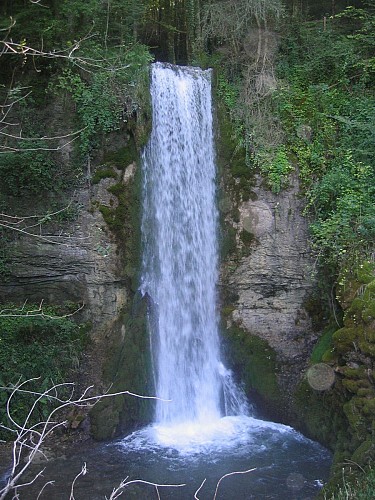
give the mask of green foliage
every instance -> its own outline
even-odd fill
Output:
[[[265,178],[267,183],[272,191],[277,194],[288,185],[288,176],[294,169],[290,162],[285,146],[281,146],[271,153],[271,158],[264,153],[259,153],[257,156],[257,160],[261,171]]]
[[[359,252],[375,239],[375,209],[373,201],[375,194],[375,177],[374,172],[370,167],[354,161],[351,153],[347,152],[345,156],[335,159],[331,164],[331,168],[322,177],[319,183],[310,190],[308,197],[308,208],[315,209],[316,220],[311,226],[315,247],[325,259],[340,262],[345,254]]]
[[[95,71],[86,82],[75,68],[67,68],[57,77],[57,81],[52,87],[54,91],[65,91],[69,93],[75,103],[80,126],[83,130],[80,135],[80,150],[83,155],[88,155],[97,144],[98,134],[120,129],[121,120],[127,121],[138,111],[143,104],[139,91],[147,76],[147,66],[151,58],[145,46],[135,45],[123,54],[119,54],[116,63],[118,67],[113,69],[107,68]],[[97,48],[97,53],[101,53],[101,49]]]
[[[302,184],[307,200],[307,211],[312,220],[311,229],[314,248],[320,258],[320,262],[334,270],[354,256],[361,258],[370,248],[375,236],[375,210],[373,202],[375,192],[374,145],[375,115],[375,96],[371,87],[368,67],[364,65],[364,56],[373,50],[371,37],[366,40],[362,33],[365,24],[374,22],[374,10],[368,9],[365,13],[351,7],[348,12],[339,17],[340,21],[323,31],[312,23],[295,25],[282,42],[277,73],[283,85],[272,95],[278,114],[287,133],[287,149],[297,161]],[[349,12],[366,17],[359,23],[348,23]],[[363,43],[361,49],[354,40],[357,34]]]
[[[321,362],[325,353],[331,348],[332,344],[332,337],[338,326],[333,325],[329,325],[322,334],[314,348],[310,358],[311,363],[317,363]]]
[[[326,500],[368,500],[375,497],[375,470],[371,468],[366,470],[362,469],[354,470],[351,473],[345,474],[341,477],[337,487],[333,493],[324,495]]]
[[[7,314],[14,314],[13,318],[0,316],[0,385],[4,387],[11,387],[15,383],[37,377],[40,378],[27,388],[31,390],[44,391],[53,384],[65,382],[69,371],[78,367],[81,353],[87,342],[86,327],[78,325],[68,318],[60,318],[54,319],[31,316],[33,310],[38,311],[39,307],[30,305],[21,311],[12,305],[7,305],[2,308],[7,310]],[[21,422],[27,414],[31,400],[27,395],[17,398],[16,406],[13,406],[14,417]],[[55,316],[58,312],[56,308],[46,307],[43,313]],[[6,417],[5,407],[3,403],[0,408],[0,421],[5,422]],[[10,393],[1,389],[0,394],[1,401],[5,402]],[[52,407],[47,405],[44,409],[48,413]],[[43,418],[43,414],[34,417]]]
[[[112,167],[103,167],[96,170],[92,178],[92,184],[98,184],[102,179],[107,178],[112,178],[117,179],[117,175],[115,171]]]
[[[238,99],[239,95],[239,88],[238,84],[230,82],[225,76],[223,72],[218,72],[217,81],[217,91],[218,95],[222,100],[230,112],[233,113],[237,104]]]
[[[21,141],[18,145],[20,151],[16,152],[5,153],[0,155],[0,174],[2,179],[2,183],[1,187],[2,191],[14,196],[18,196],[27,192],[35,194],[51,189],[55,189],[58,185],[60,181],[58,176],[57,167],[53,159],[50,151],[44,151],[39,148],[48,148],[47,144],[42,141]]]

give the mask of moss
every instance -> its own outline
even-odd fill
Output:
[[[375,345],[366,341],[365,339],[360,339],[358,342],[358,346],[360,350],[362,353],[370,356],[373,358],[375,358]]]
[[[140,242],[141,238],[140,231],[140,218],[141,202],[140,198],[141,184],[141,176],[140,169],[137,167],[133,182],[124,184],[120,182],[110,187],[108,191],[115,195],[118,200],[117,206],[113,208],[100,204],[99,209],[108,227],[114,234],[119,244],[123,257],[124,267],[123,272],[129,286],[135,292],[137,288],[137,284],[140,254]]]
[[[364,296],[364,301],[363,308],[361,314],[361,318],[363,322],[367,324],[371,324],[375,319],[375,290],[373,293],[372,291],[372,296],[371,296],[369,291],[366,290],[366,292]],[[371,330],[374,331],[374,329]]]
[[[249,245],[250,245],[255,241],[255,237],[253,233],[250,232],[245,230],[242,230],[240,234],[240,238],[243,243],[248,246]]]
[[[111,393],[126,391],[142,395],[153,395],[154,391],[149,348],[149,339],[147,329],[147,302],[137,295],[133,297],[132,305],[125,312],[122,321],[125,328],[119,329],[117,335],[113,337],[107,348],[106,362],[104,366],[103,377],[106,382],[111,385]],[[153,410],[153,400],[137,398],[131,395],[121,395],[111,398],[107,397],[101,400],[91,411],[92,436],[98,440],[110,439],[119,434],[128,432],[139,426],[143,426],[150,422]]]
[[[358,329],[354,328],[349,328],[345,327],[336,331],[333,335],[333,341],[335,347],[339,353],[344,353],[355,348],[354,344],[358,339],[358,333],[359,335]]]
[[[154,391],[152,384],[151,363],[149,351],[149,342],[146,324],[146,316],[147,303],[138,296],[138,274],[140,254],[140,210],[141,174],[138,167],[132,182],[124,184],[120,182],[111,186],[108,191],[117,197],[118,203],[116,207],[110,207],[100,204],[99,209],[108,227],[115,236],[118,243],[119,249],[122,253],[123,273],[130,297],[129,304],[118,324],[114,326],[107,350],[103,376],[104,381],[111,386],[111,392],[116,392],[128,390],[137,394],[152,395]],[[104,399],[91,411],[92,428],[94,437],[99,440],[109,439],[120,433],[128,432],[138,425],[143,425],[150,421],[151,414],[153,410],[153,403],[148,400],[137,398],[133,396],[123,395]]]
[[[329,325],[322,334],[314,348],[310,359],[311,363],[318,363],[322,361],[324,355],[327,351],[331,352],[332,344],[332,340],[333,334],[336,330],[336,326],[332,325]]]
[[[367,462],[371,455],[369,453],[373,447],[374,446],[371,439],[367,439],[356,449],[351,458],[353,462],[360,464],[363,464]]]
[[[231,224],[226,224],[221,233],[221,239],[220,243],[221,257],[223,261],[230,255],[237,250],[236,234],[236,230]]]
[[[325,363],[329,363],[333,362],[337,363],[338,359],[338,354],[334,348],[331,348],[324,352],[324,353],[322,356],[321,361]]]
[[[365,261],[359,265],[356,271],[357,277],[357,278],[360,283],[367,284],[374,280],[374,275],[375,267],[374,263],[373,263],[369,261]]]
[[[118,176],[114,169],[110,167],[102,166],[97,169],[94,174],[91,180],[92,180],[92,184],[98,184],[102,179],[107,178],[111,178],[118,179]]]
[[[275,352],[270,347],[267,342],[247,332],[236,326],[232,326],[223,332],[227,352],[230,364],[235,368],[244,382],[247,392],[255,391],[269,407],[270,412],[276,407],[280,408],[280,401],[283,399],[278,386],[276,377],[277,367]]]
[[[353,380],[349,380],[343,380],[342,383],[345,388],[346,389],[350,392],[354,394],[356,394],[358,390],[358,382]]]
[[[373,389],[372,391],[372,396],[371,398],[367,397],[370,396],[367,394],[365,399],[363,401],[363,413],[367,416],[374,418],[375,416],[375,395]],[[372,428],[373,430],[373,425]]]
[[[348,423],[342,408],[343,403],[345,400],[342,393],[334,390],[324,391],[313,391],[305,377],[298,386],[294,395],[295,405],[303,422],[305,433],[314,439],[323,443],[331,449],[340,450],[346,449],[347,443],[347,429]]]
[[[366,423],[361,411],[363,399],[355,395],[351,400],[343,405],[343,410],[347,418],[352,432],[356,435],[358,439],[362,440],[366,438],[367,430]]]
[[[347,378],[342,381],[343,387],[349,391],[350,392],[359,396],[367,396],[367,395],[372,393],[372,391],[367,390],[371,389],[369,381],[363,379],[355,380],[348,378]]]
[[[235,309],[236,308],[232,305],[229,305],[222,308],[222,314],[225,316],[230,316]]]
[[[135,142],[132,136],[126,146],[115,151],[108,151],[104,153],[103,161],[106,165],[113,166],[117,167],[118,169],[123,170],[129,165],[134,162],[138,160],[139,156]]]
[[[373,388],[367,387],[368,388],[362,387],[364,388],[359,388],[357,394],[361,397],[369,397],[374,396],[374,391],[371,389]]]

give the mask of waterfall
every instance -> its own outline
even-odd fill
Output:
[[[157,401],[155,423],[169,426],[190,423],[211,423],[228,414],[247,412],[246,400],[230,380],[230,371],[223,366],[220,359],[216,289],[218,274],[218,215],[216,207],[215,166],[211,88],[211,70],[174,66],[156,62],[152,65],[151,92],[153,112],[153,126],[150,139],[143,153],[143,218],[142,222],[143,252],[141,291],[149,296],[150,310],[149,324],[155,371],[156,395],[171,402]]]

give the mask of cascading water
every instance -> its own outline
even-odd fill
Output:
[[[79,498],[93,500],[100,499],[127,476],[130,484],[142,477],[142,488],[131,492],[133,498],[160,498],[158,489],[152,494],[149,482],[163,485],[163,499],[182,500],[216,498],[227,499],[236,498],[286,500],[293,498],[313,498],[328,474],[331,458],[327,451],[287,426],[250,417],[244,396],[234,383],[231,373],[220,360],[215,290],[218,269],[217,244],[217,214],[215,206],[215,170],[213,149],[210,72],[192,68],[182,68],[156,63],[152,68],[153,132],[143,155],[144,193],[142,230],[144,244],[142,290],[150,305],[150,328],[154,360],[157,396],[171,401],[158,401],[154,424],[136,431],[117,442],[98,446],[87,457],[84,446],[76,464],[69,460],[52,462],[47,477],[57,483],[52,497],[57,500],[70,497],[72,480]],[[74,482],[84,460],[96,479],[90,474]],[[232,476],[233,471],[250,471],[248,474]],[[68,462],[72,470],[69,476]]]
[[[157,396],[171,402],[158,401],[156,411],[156,423],[164,425],[209,424],[218,420],[224,413],[247,412],[246,404],[235,385],[229,381],[230,373],[220,361],[215,288],[218,274],[217,213],[215,202],[215,165],[211,97],[211,71],[156,63],[152,67],[151,91],[153,111],[153,127],[150,139],[143,155],[144,183],[144,205],[142,229],[144,245],[142,292],[151,298],[150,325],[155,364]]]

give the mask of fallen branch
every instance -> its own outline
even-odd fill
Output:
[[[16,383],[15,387],[0,387],[0,390],[12,391],[6,405],[6,411],[11,427],[0,423],[0,427],[16,435],[12,450],[12,465],[6,485],[0,491],[0,500],[4,500],[10,491],[14,491],[14,498],[18,497],[17,490],[34,483],[36,479],[42,475],[44,468],[36,474],[31,481],[21,483],[22,479],[32,463],[37,453],[42,453],[41,447],[52,433],[59,427],[66,425],[66,421],[55,420],[56,414],[70,406],[91,408],[105,397],[115,397],[121,395],[129,395],[136,398],[167,401],[157,397],[141,395],[128,391],[121,391],[114,393],[109,393],[110,387],[106,393],[96,396],[88,396],[88,392],[92,390],[92,386],[87,387],[78,398],[74,398],[74,383],[68,383],[56,384],[45,391],[41,392],[24,389],[24,385],[37,381],[39,377]],[[28,394],[36,396],[23,423],[18,423],[13,415],[12,408],[13,399],[19,394]],[[38,406],[46,399],[59,405],[51,411],[45,420],[32,424],[31,419]],[[163,486],[140,480],[122,482],[114,491],[118,493],[127,485],[137,482],[142,482],[156,486]],[[85,465],[73,482],[70,499],[74,500],[74,485],[79,476],[87,472]],[[58,394],[65,389],[70,393],[64,397]],[[26,458],[24,458],[25,451],[29,452]],[[118,497],[110,496],[111,500]]]

